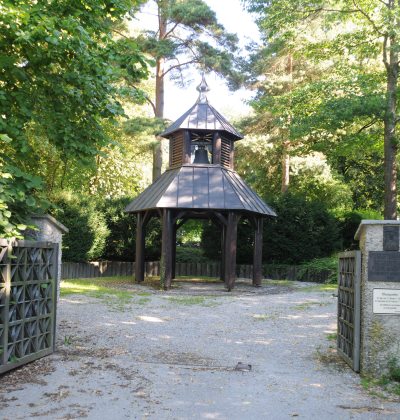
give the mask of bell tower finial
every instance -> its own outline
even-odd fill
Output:
[[[198,103],[206,103],[208,102],[206,94],[210,90],[206,81],[204,72],[202,72],[202,78],[201,82],[197,87],[197,89],[200,93],[198,101]]]

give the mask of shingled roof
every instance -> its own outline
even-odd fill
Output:
[[[139,212],[145,210],[160,208],[193,209],[233,210],[246,211],[267,216],[276,216],[274,210],[264,203],[258,196],[239,176],[236,172],[219,166],[211,165],[199,165],[193,166],[189,165],[167,171],[126,207],[125,211],[131,213]]]

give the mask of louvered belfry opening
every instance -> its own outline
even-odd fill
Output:
[[[184,137],[183,132],[176,133],[174,137],[170,139],[170,168],[180,167],[183,163],[183,153]]]
[[[159,135],[169,140],[170,157],[168,170],[126,207],[125,212],[137,214],[135,279],[138,283],[144,280],[145,251],[145,241],[146,225],[152,217],[160,217],[162,222],[162,240],[160,276],[161,285],[168,290],[175,275],[176,234],[179,228],[190,219],[208,219],[221,229],[221,252],[222,256],[220,277],[229,291],[235,286],[236,269],[237,226],[240,219],[245,218],[249,220],[254,229],[253,286],[260,286],[262,278],[262,239],[264,218],[276,217],[275,212],[246,184],[234,170],[234,143],[244,137],[216,110],[210,105],[207,98],[208,86],[203,75],[201,83],[197,88],[199,95],[198,99],[192,107]]]

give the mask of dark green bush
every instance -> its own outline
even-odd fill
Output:
[[[145,254],[145,261],[157,261],[161,259],[162,231],[161,222],[159,218],[152,218],[149,222],[146,227],[146,238],[145,243],[146,247]]]
[[[186,262],[195,263],[199,263],[208,262],[209,260],[204,254],[202,249],[200,248],[191,247],[183,246],[177,246],[176,253],[176,262],[181,263],[188,263]]]
[[[275,218],[267,220],[264,224],[264,234],[263,261],[268,262],[275,262],[291,264],[297,264],[317,258],[330,256],[332,253],[340,248],[340,233],[337,221],[328,211],[323,203],[308,201],[303,196],[286,193],[276,198],[272,204],[278,216]]]
[[[361,220],[365,219],[369,219],[373,220],[382,218],[381,214],[378,212],[370,210],[369,211],[363,210],[355,210],[357,211],[348,212],[344,214],[340,217],[340,223],[342,242],[342,249],[358,249],[358,242],[354,240],[354,236],[360,224]]]
[[[102,257],[103,259],[125,261],[134,261],[135,257],[136,235],[136,216],[124,212],[125,207],[127,206],[132,199],[128,197],[122,198],[104,200],[101,204],[101,210],[104,215],[107,227],[110,233],[107,238],[105,248]]]
[[[250,223],[247,219],[242,218],[238,225],[237,240],[237,264],[253,264],[254,230]],[[221,260],[221,228],[210,222],[204,225],[201,240],[201,246],[205,255],[208,260]]]
[[[69,233],[65,234],[63,238],[63,261],[84,261],[100,259],[103,256],[106,245],[106,240],[110,233],[107,227],[104,215],[98,208],[97,203],[93,200],[76,196],[69,194],[62,194],[52,201],[55,207],[49,211],[52,215],[69,229]]]
[[[322,274],[327,273],[328,277],[326,282],[332,284],[337,283],[338,265],[338,258],[336,255],[329,257],[321,258],[317,258],[310,261],[302,264],[299,274],[299,280],[303,280],[306,275],[311,278],[315,277],[318,278]]]

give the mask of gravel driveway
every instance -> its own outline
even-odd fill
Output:
[[[360,378],[336,357],[333,337],[336,327],[336,299],[331,292],[321,292],[307,284],[294,283],[290,286],[265,285],[261,288],[255,289],[241,281],[232,293],[225,292],[221,284],[200,284],[180,283],[180,287],[168,292],[155,291],[143,286],[133,286],[137,292],[131,300],[119,301],[114,297],[100,299],[79,295],[70,295],[60,299],[58,315],[58,344],[56,353],[1,377],[0,419],[125,419],[286,419],[295,417],[306,419],[400,419],[400,407],[398,402],[372,396],[360,386]]]

